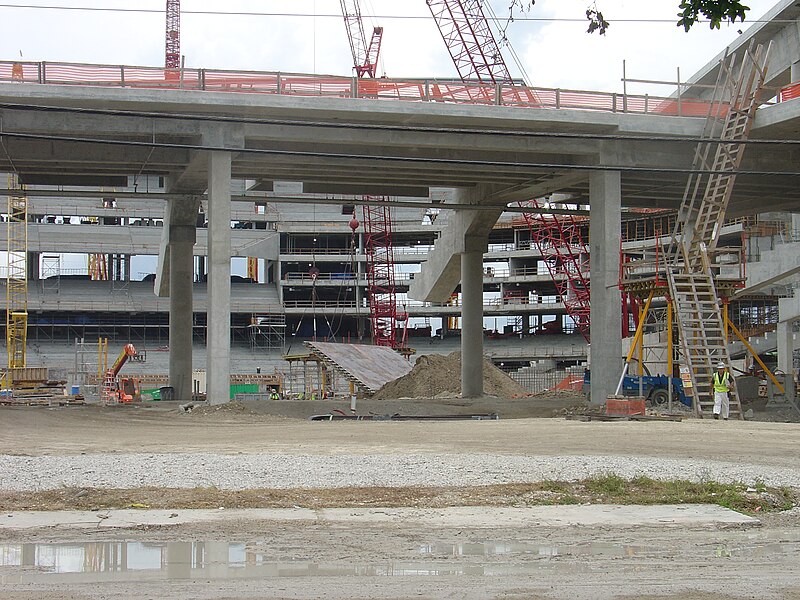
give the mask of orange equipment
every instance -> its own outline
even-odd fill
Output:
[[[129,343],[124,346],[120,354],[111,367],[106,371],[103,388],[103,398],[106,402],[111,401],[115,401],[121,403],[128,403],[141,400],[141,393],[138,379],[134,378],[126,378],[119,380],[118,375],[122,368],[130,359],[139,356],[134,345]]]

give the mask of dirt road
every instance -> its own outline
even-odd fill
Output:
[[[0,534],[0,575],[0,597],[4,600],[81,600],[151,598],[270,598],[395,599],[404,598],[627,599],[722,600],[748,598],[800,599],[800,512],[766,515],[763,528],[733,529],[679,528],[657,523],[652,527],[541,527],[432,526],[400,520],[376,524],[241,522],[104,530],[42,529]],[[471,422],[312,422],[244,411],[186,414],[166,405],[155,408],[0,409],[0,455],[60,459],[73,456],[91,464],[92,457],[125,456],[217,456],[220,460],[275,455],[298,458],[292,477],[306,468],[302,460],[324,461],[341,456],[402,457],[413,455],[433,473],[439,457],[478,456],[516,461],[547,460],[558,466],[561,457],[623,457],[646,464],[661,458],[715,462],[782,471],[797,469],[800,427],[794,424],[686,420],[680,423],[589,423],[552,419],[525,419]]]
[[[797,466],[797,450],[800,446],[800,425],[780,423],[698,420],[691,419],[678,423],[628,422],[616,423],[567,421],[562,419],[522,419],[491,421],[423,422],[312,422],[271,416],[223,412],[211,414],[181,414],[174,408],[141,408],[124,406],[117,408],[78,407],[49,409],[0,408],[0,454],[32,455],[107,452],[144,453],[196,452],[243,453],[361,454],[456,453],[469,452],[549,456],[572,455],[619,455],[700,458],[733,462],[743,461],[773,466]]]

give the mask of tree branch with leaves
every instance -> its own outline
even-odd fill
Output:
[[[679,5],[678,19],[676,25],[688,32],[696,23],[706,21],[711,29],[719,29],[722,23],[734,23],[738,20],[743,23],[750,8],[737,0],[682,0]],[[610,25],[594,1],[585,11],[588,24],[587,32],[605,34]],[[537,0],[510,0],[507,19],[503,31],[503,38],[506,39],[505,33],[510,23],[514,22],[516,13],[530,13]]]

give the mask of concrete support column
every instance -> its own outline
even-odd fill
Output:
[[[230,390],[230,325],[231,229],[230,222],[231,153],[222,151],[210,152],[209,163],[208,203],[208,283],[207,336],[207,395],[209,404],[220,404],[229,402]]]
[[[793,356],[794,350],[793,321],[780,321],[777,325],[777,346],[778,360],[777,369],[784,372],[786,375],[784,387],[787,399],[794,401],[795,397],[794,375],[794,363]]]
[[[193,290],[193,252],[195,227],[175,227],[171,233],[169,275],[170,294],[169,301],[169,339],[170,343],[169,364],[169,381],[174,390],[174,399],[183,402],[191,401],[192,396]]]
[[[160,276],[167,279],[169,298],[169,385],[174,388],[175,399],[184,402],[190,401],[192,396],[193,316],[193,249],[196,239],[195,215],[197,211],[198,201],[193,195],[170,200],[165,213],[165,221],[162,243],[164,243],[164,262]],[[118,266],[129,265],[129,258],[119,255]],[[126,266],[126,278],[129,273]]]
[[[790,72],[790,78],[792,83],[800,81],[800,61],[795,62],[791,65]]]
[[[530,334],[530,316],[525,313],[522,317],[522,321],[521,332],[524,337]]]
[[[590,330],[591,348],[591,404],[603,404],[607,396],[614,393],[622,367],[621,352],[621,299],[618,287],[619,271],[619,252],[621,220],[621,189],[620,172],[593,172],[590,176],[590,262],[591,324]]]
[[[462,358],[462,398],[471,398],[483,396],[483,250],[471,249],[461,254],[461,282],[462,304],[461,348]]]

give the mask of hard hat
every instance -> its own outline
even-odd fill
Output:
[[[725,369],[726,367],[724,363],[723,362],[719,362],[717,365],[717,368],[720,369]]]

